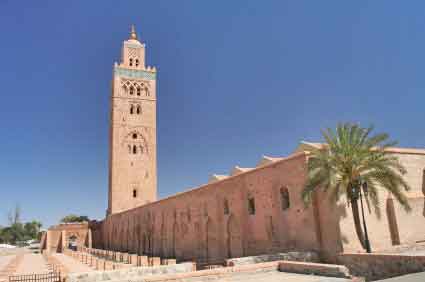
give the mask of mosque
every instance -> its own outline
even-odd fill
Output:
[[[113,66],[110,107],[110,142],[108,206],[106,218],[102,221],[79,224],[64,224],[51,227],[43,238],[42,247],[49,252],[60,252],[72,242],[77,242],[81,246],[168,258],[175,258],[179,261],[192,260],[202,263],[216,264],[230,258],[281,252],[292,250],[318,252],[324,260],[333,261],[339,252],[355,252],[363,250],[357,238],[350,209],[343,203],[332,203],[323,192],[317,192],[310,207],[305,208],[300,196],[306,179],[306,165],[311,151],[323,147],[321,143],[301,142],[289,156],[263,156],[255,167],[249,168],[236,166],[226,175],[213,174],[205,185],[161,199],[157,199],[157,171],[156,112],[157,106],[156,67],[145,66],[145,45],[139,39],[133,26],[128,39],[123,42],[120,61]],[[382,218],[378,219],[374,214],[366,214],[371,244],[374,250],[385,250],[395,245],[416,243],[425,241],[424,205],[425,201],[425,149],[389,148],[390,152],[398,157],[407,170],[406,180],[413,189],[406,194],[413,211],[408,215],[385,190],[380,194]]]

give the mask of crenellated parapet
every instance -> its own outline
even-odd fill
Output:
[[[237,165],[232,168],[229,173],[229,175],[221,174],[213,174],[209,177],[208,182],[209,183],[210,183],[226,179],[226,178],[238,175],[243,173],[248,172],[269,164],[280,161],[284,159],[283,157],[271,157],[263,155],[259,162],[257,163],[256,167],[253,168],[249,167],[241,167]]]

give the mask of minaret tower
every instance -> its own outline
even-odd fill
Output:
[[[156,69],[145,65],[145,45],[138,40],[134,26],[132,26],[129,39],[123,42],[121,60],[119,64],[115,63],[113,71],[111,103],[110,128],[109,186],[108,208],[107,213],[109,215],[134,208],[156,200],[157,196],[156,142]]]

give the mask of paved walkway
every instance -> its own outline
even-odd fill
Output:
[[[291,273],[287,273],[278,271],[267,271],[263,272],[247,272],[239,273],[235,272],[222,275],[217,275],[205,277],[191,277],[178,279],[178,281],[183,282],[202,282],[209,281],[232,282],[351,282],[350,279],[339,278],[309,275]]]
[[[77,260],[61,253],[52,254],[52,256],[58,260],[66,269],[69,273],[82,272],[87,272],[94,271],[93,269]]]
[[[425,256],[425,250],[404,250],[406,251],[402,251],[398,253],[394,253],[397,254],[403,255],[416,256]]]
[[[404,275],[387,279],[375,281],[378,282],[424,282],[425,280],[425,272],[421,272],[419,273]]]
[[[21,262],[18,266],[16,270],[15,274],[19,275],[26,274],[45,273],[49,272],[48,268],[47,267],[47,263],[41,254],[25,254],[22,261]]]
[[[8,264],[15,256],[16,255],[9,255],[7,256],[0,256],[0,271],[4,269]]]

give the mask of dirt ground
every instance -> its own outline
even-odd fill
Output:
[[[39,250],[33,250],[26,248],[16,248],[12,249],[0,248],[0,256],[7,256],[19,254],[24,253],[32,253],[37,251]]]

